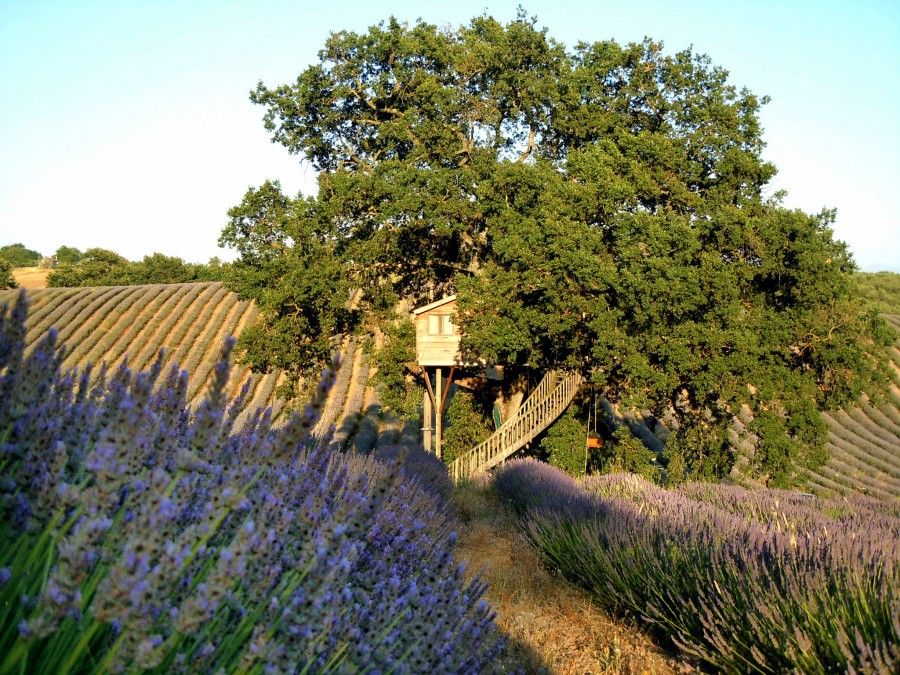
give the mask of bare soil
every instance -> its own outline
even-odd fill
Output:
[[[690,666],[654,644],[648,635],[626,620],[612,616],[596,605],[587,594],[543,566],[535,551],[522,539],[517,529],[514,516],[493,494],[483,480],[457,488],[454,498],[463,525],[459,534],[459,554],[471,574],[477,574],[490,585],[485,598],[497,614],[496,622],[509,641],[499,666],[503,672],[525,671],[529,673],[594,674],[659,674],[691,672]]]
[[[39,289],[47,287],[47,278],[51,270],[46,268],[34,267],[20,267],[12,270],[13,277],[20,287],[28,289]]]

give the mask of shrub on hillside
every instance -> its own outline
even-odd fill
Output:
[[[895,509],[886,509],[864,499],[845,503],[812,501],[799,495],[763,489],[751,493],[730,487],[692,484],[668,492],[635,475],[594,476],[580,483],[553,468],[530,460],[504,464],[495,477],[496,490],[520,509],[525,535],[551,565],[589,590],[604,605],[640,618],[708,667],[724,672],[896,672],[900,662],[900,632],[896,619],[900,610],[900,521]]]
[[[657,456],[654,451],[646,447],[642,441],[633,434],[627,423],[621,423],[612,434],[612,439],[596,452],[594,459],[598,471],[602,473],[628,472],[638,474],[650,480],[657,481],[660,477],[660,468],[657,462]]]
[[[18,284],[12,274],[12,264],[8,261],[6,259],[0,258],[0,290],[17,288]]]
[[[174,368],[163,375],[160,359],[146,372],[135,373],[123,366],[92,381],[90,370],[61,372],[62,353],[52,331],[26,355],[24,293],[12,313],[0,312],[0,522],[0,672],[107,672],[149,670],[157,672],[285,672],[354,671],[365,668],[396,672],[475,671],[488,665],[499,645],[479,580],[467,584],[452,557],[453,540],[440,485],[434,493],[403,476],[403,452],[388,461],[331,454],[308,437],[334,375],[327,370],[311,403],[280,429],[272,429],[269,410],[258,411],[242,429],[233,428],[240,405],[225,398],[230,342],[215,370],[207,397],[194,414],[186,406],[187,374]]]
[[[483,412],[479,411],[474,395],[470,392],[457,388],[455,392],[451,398],[444,416],[444,429],[442,447],[443,460],[448,463],[452,462],[455,458],[466,452],[486,439],[491,434],[491,430]]]
[[[586,472],[589,458],[586,445],[587,429],[577,418],[573,406],[569,406],[564,413],[550,426],[540,444],[540,448],[546,456],[550,464],[575,476],[582,475]]]

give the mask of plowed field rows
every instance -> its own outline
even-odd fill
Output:
[[[238,334],[259,316],[252,303],[244,301],[218,283],[194,283],[113,287],[29,289],[28,342],[33,343],[52,326],[58,329],[60,342],[67,348],[66,367],[105,363],[114,367],[126,359],[132,368],[146,368],[162,348],[166,350],[165,364],[176,363],[189,371],[189,396],[194,406],[202,400],[225,337]],[[355,338],[343,343],[341,368],[317,431],[333,443],[342,445],[351,442],[363,416],[371,413],[377,421],[378,407],[369,383],[369,356]],[[248,390],[238,422],[258,407],[271,406],[276,420],[290,409],[283,401],[275,397],[275,390],[282,377],[280,373],[254,374],[246,366],[234,365],[228,395],[234,400],[246,384]],[[1,291],[0,304],[14,304],[18,291]],[[363,402],[373,404],[363,411]]]
[[[859,491],[881,499],[900,500],[900,365],[900,315],[886,315],[886,319],[899,333],[891,354],[894,378],[885,401],[875,402],[863,400],[855,407],[825,415],[829,430],[828,449],[830,457],[826,465],[810,475],[810,486],[814,491],[826,493]]]

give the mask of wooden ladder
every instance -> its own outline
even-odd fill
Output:
[[[549,371],[532,393],[511,418],[501,425],[489,438],[454,460],[448,467],[452,480],[456,482],[492,468],[523,447],[551,424],[571,403],[582,381],[580,372],[563,373],[558,371]]]

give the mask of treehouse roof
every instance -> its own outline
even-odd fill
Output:
[[[412,310],[413,315],[417,316],[421,314],[456,301],[456,294],[447,296],[423,306]]]

